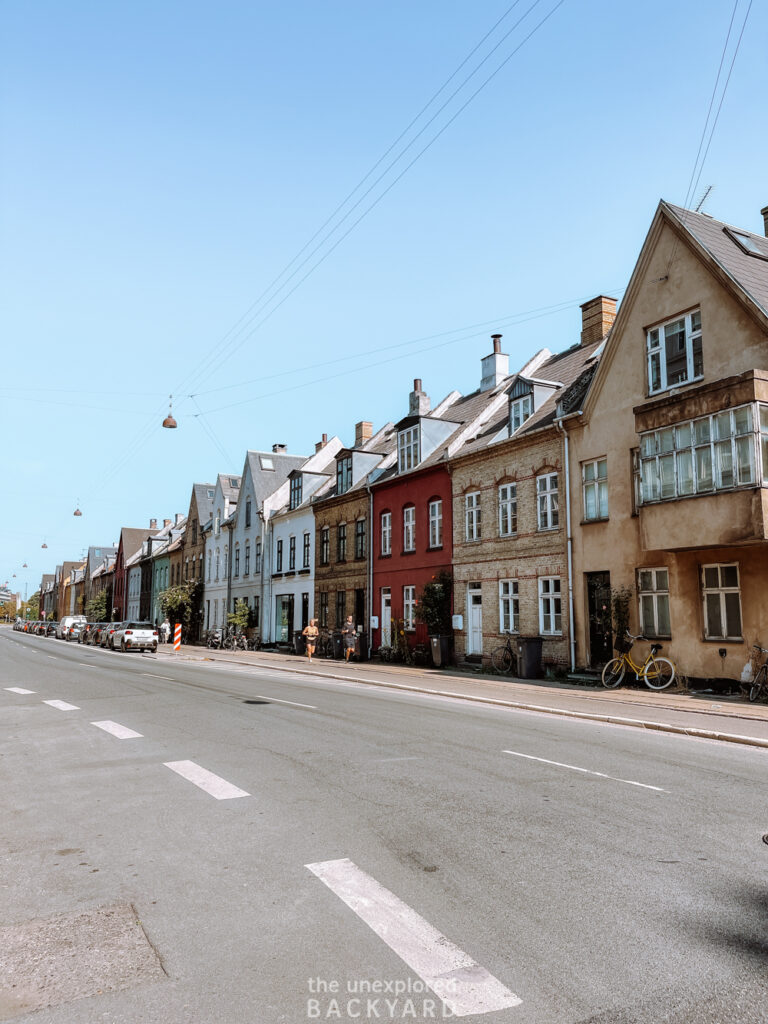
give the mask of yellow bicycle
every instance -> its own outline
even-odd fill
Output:
[[[617,642],[615,646],[620,655],[609,661],[605,666],[602,673],[602,683],[607,688],[617,688],[621,683],[628,669],[633,672],[637,681],[642,678],[648,688],[657,691],[667,689],[674,681],[676,673],[675,665],[668,658],[656,656],[662,648],[661,644],[651,643],[651,648],[642,664],[638,664],[633,660],[631,652],[635,641],[639,640],[649,642],[647,638],[641,635],[633,635],[627,631],[626,638]]]

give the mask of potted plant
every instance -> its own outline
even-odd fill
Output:
[[[425,625],[430,638],[433,662],[437,668],[447,665],[450,657],[450,647],[452,636],[452,598],[453,580],[451,574],[442,570],[424,586],[416,605],[416,618]]]

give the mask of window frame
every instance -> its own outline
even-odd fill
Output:
[[[416,551],[416,510],[415,505],[411,504],[403,507],[403,553],[410,553]]]
[[[539,576],[538,581],[539,624],[540,634],[545,637],[563,635],[562,624],[562,591],[561,576]],[[552,620],[550,624],[553,628],[545,628],[547,618]],[[545,609],[551,605],[550,611]],[[556,589],[553,584],[557,584]]]
[[[440,498],[433,498],[428,503],[428,533],[429,549],[439,549],[443,547],[443,500]]]
[[[403,473],[418,466],[420,459],[420,424],[417,423],[398,432],[398,472]]]
[[[288,568],[288,572],[295,572],[296,566],[296,538],[294,534],[289,537],[289,545]]]
[[[245,529],[250,528],[251,524],[251,499],[247,498],[245,505]]]
[[[641,633],[650,638],[657,639],[671,639],[670,597],[669,582],[669,568],[665,566],[643,567],[636,568],[636,589],[638,600],[638,618]],[[659,603],[666,604],[666,620],[669,625],[669,631],[665,632],[659,631]],[[642,576],[645,572],[653,574],[652,587],[642,587]],[[653,622],[649,624],[645,609],[644,597],[651,606]],[[659,586],[658,573],[663,573],[666,577],[666,587]]]
[[[500,537],[513,537],[517,535],[517,482],[508,482],[498,486],[498,528]],[[504,527],[505,511],[506,510],[510,528],[506,531]],[[504,495],[505,490],[510,493]]]
[[[360,561],[366,557],[366,532],[365,527],[366,519],[360,518],[355,521],[354,544],[354,558]]]
[[[465,536],[465,541],[469,543],[477,542],[482,539],[482,522],[481,491],[475,490],[465,493],[464,498]]]
[[[705,563],[700,566],[700,577],[702,596],[702,607],[704,639],[723,642],[734,642],[743,641],[743,613],[741,601],[741,581],[740,566],[738,562],[725,562],[723,563]],[[709,595],[718,594],[720,598],[719,603],[719,609],[720,619],[726,631],[728,626],[728,611],[726,603],[726,595],[735,593],[738,599],[739,635],[727,633],[717,634],[710,632],[707,599]],[[722,569],[735,569],[737,581],[736,586],[729,586],[722,583]],[[708,586],[706,582],[706,570],[717,569],[719,586],[715,587]]]
[[[342,494],[347,492],[350,488],[352,484],[352,455],[350,454],[337,459],[336,474],[337,478],[336,483],[336,488],[337,494]]]
[[[387,510],[380,513],[380,555],[389,557],[392,553],[392,512]]]
[[[537,529],[539,533],[559,529],[559,474],[555,472],[547,472],[536,476]],[[554,487],[551,483],[554,478]]]
[[[415,631],[416,585],[403,585],[403,614],[404,630],[410,632]]]
[[[276,542],[275,572],[282,572],[283,558],[283,538],[278,538]]]
[[[298,507],[302,503],[303,489],[303,478],[301,473],[291,478],[290,483],[290,495],[289,508],[292,510]]]
[[[582,509],[584,522],[606,521],[609,517],[609,495],[607,471],[607,455],[582,462]],[[594,514],[589,514],[588,494],[594,494]],[[587,480],[587,473],[590,469],[594,471],[594,476]],[[604,467],[605,472],[603,478],[599,477],[600,467]],[[604,493],[604,512],[601,504],[601,493]]]
[[[509,428],[510,436],[516,433],[525,422],[533,415],[534,411],[533,392],[529,393],[509,401]]]
[[[244,576],[250,576],[250,561],[251,547],[250,542],[246,542],[244,546]]]
[[[320,564],[324,566],[328,565],[330,562],[330,527],[326,525],[321,528],[320,553]]]
[[[701,309],[697,308],[686,313],[680,314],[646,330],[646,364],[648,395],[656,395],[675,387],[685,386],[703,379],[703,339]],[[669,382],[668,377],[667,329],[682,322],[684,323],[683,333],[686,371],[686,379]],[[698,340],[698,356],[701,362],[700,372],[696,374],[696,344]],[[658,372],[658,386],[654,387],[655,372]],[[698,317],[698,327],[694,326],[694,317]],[[654,371],[654,360],[658,363]]]
[[[500,635],[511,634],[519,634],[520,613],[519,608],[519,580],[515,578],[503,578],[498,581],[499,615],[499,631]],[[505,623],[508,619],[511,628],[505,628]]]
[[[319,594],[319,623],[322,628],[328,628],[328,591],[321,591]]]
[[[346,562],[347,548],[347,524],[345,522],[337,524],[337,562]]]
[[[309,531],[305,531],[303,535],[302,567],[308,570],[311,566],[311,535]]]
[[[235,578],[239,577],[240,573],[240,550],[239,545],[234,548],[234,555],[233,574]]]

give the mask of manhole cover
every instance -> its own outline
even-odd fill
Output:
[[[85,911],[63,913],[13,926],[0,928],[0,1020],[8,1020],[33,1011],[101,993],[121,990],[140,984],[165,980],[166,974],[132,906],[122,902]]]

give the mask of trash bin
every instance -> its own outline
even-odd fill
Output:
[[[430,636],[430,644],[433,663],[434,667],[444,667],[450,665],[451,643],[451,636]]]
[[[335,631],[332,636],[333,648],[333,656],[336,660],[340,660],[344,658],[344,645],[343,636],[340,631]]]
[[[306,654],[306,638],[301,632],[297,631],[293,635],[294,654],[298,655],[302,655]]]
[[[519,657],[518,673],[519,678],[528,679],[540,678],[542,674],[542,653],[543,637],[520,637],[518,641]]]
[[[368,634],[364,631],[358,633],[356,637],[355,648],[354,654],[359,661],[364,661],[368,659]]]

